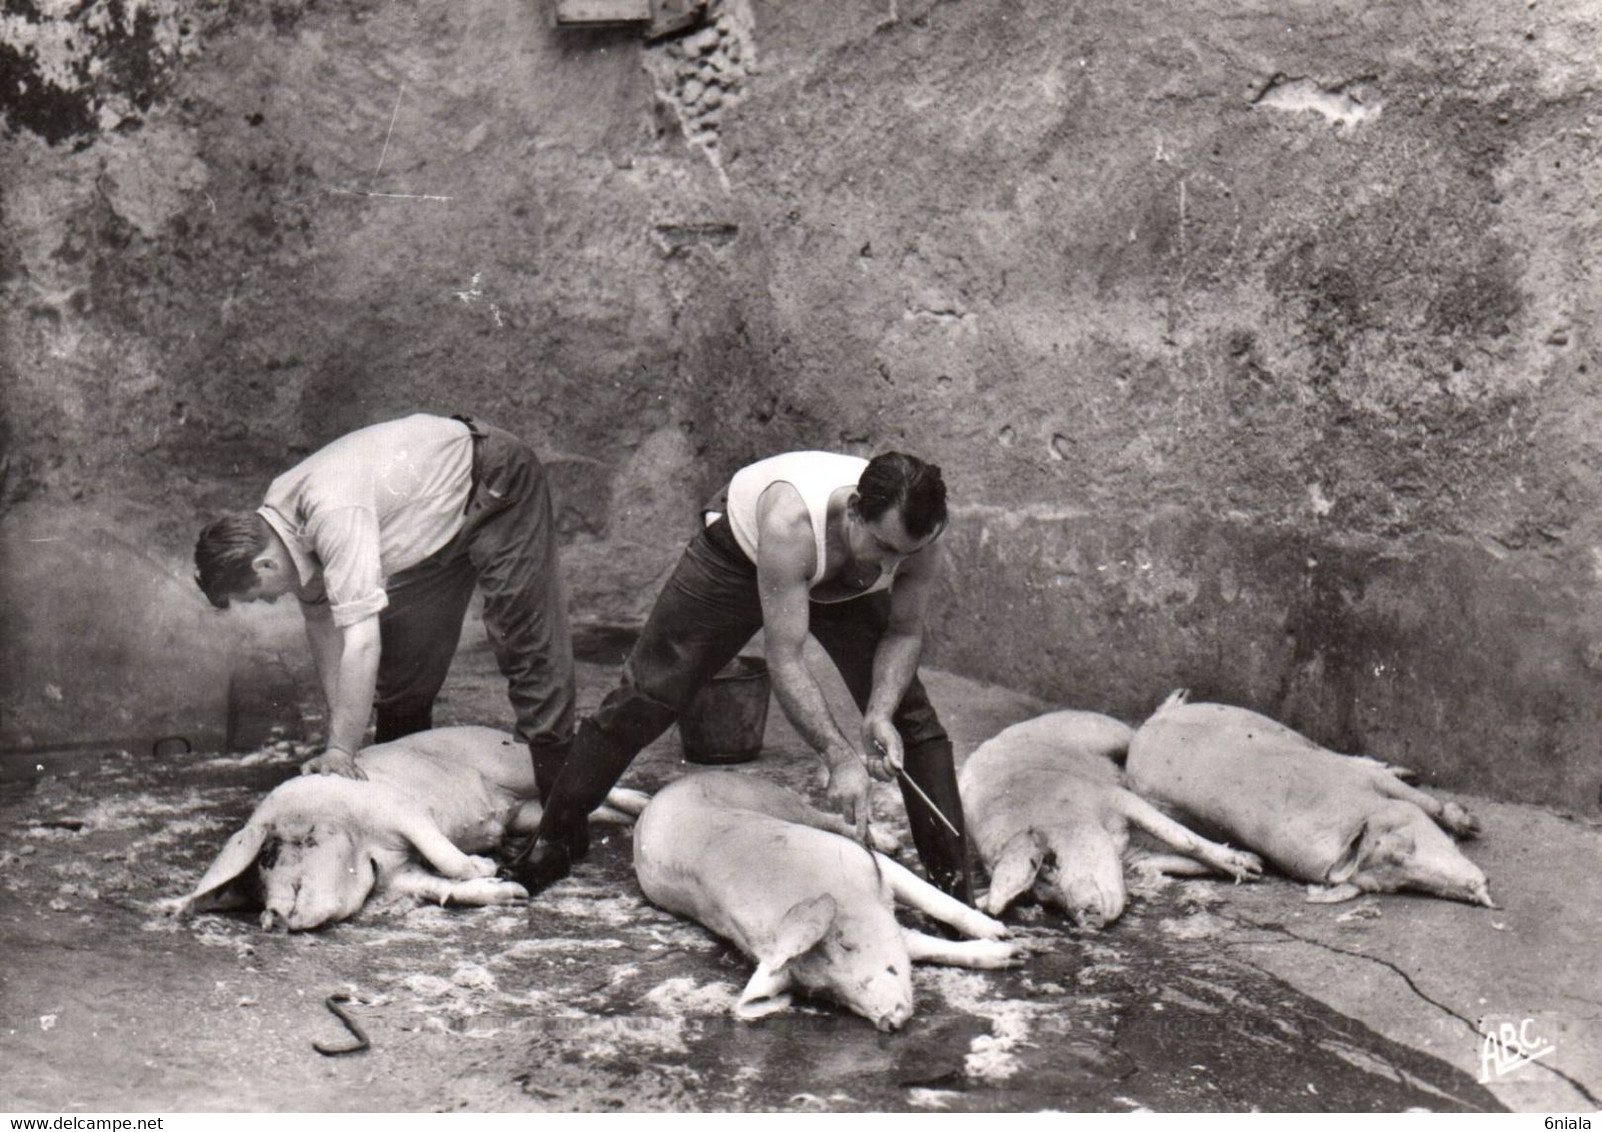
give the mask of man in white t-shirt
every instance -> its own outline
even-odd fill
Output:
[[[302,771],[364,777],[355,759],[376,701],[376,742],[386,742],[432,726],[432,705],[454,655],[474,585],[483,593],[485,627],[508,685],[519,738],[529,744],[541,793],[549,791],[571,745],[575,720],[572,648],[546,472],[527,445],[509,432],[471,420],[419,414],[354,431],[332,442],[274,480],[260,509],[224,515],[203,529],[196,546],[196,581],[213,605],[274,600],[291,592],[299,599],[317,672],[329,706],[326,749],[303,764]]]
[[[624,666],[621,684],[579,728],[572,753],[548,800],[539,836],[506,870],[533,894],[561,877],[588,851],[586,820],[639,751],[669,727],[694,695],[761,628],[777,701],[796,730],[819,755],[828,773],[827,800],[865,831],[870,777],[891,781],[903,768],[917,788],[901,785],[914,843],[932,882],[971,903],[965,860],[966,840],[950,742],[917,676],[927,605],[943,565],[938,540],[947,522],[945,486],[937,467],[901,453],[885,453],[871,460],[823,452],[793,452],[754,463],[735,474],[712,520],[691,540]],[[836,723],[801,655],[808,635],[820,641],[864,714],[860,732],[851,736]],[[918,788],[956,829],[948,828],[918,793]]]

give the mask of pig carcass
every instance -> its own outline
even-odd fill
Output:
[[[641,888],[652,904],[693,919],[733,944],[758,964],[735,1006],[735,1016],[748,1021],[788,1007],[790,987],[825,992],[884,1031],[898,1029],[913,1013],[911,962],[922,961],[980,968],[1006,967],[1016,961],[1016,947],[1002,941],[1006,927],[935,888],[889,858],[851,839],[851,828],[840,817],[819,811],[785,787],[760,778],[729,771],[703,771],[676,781],[655,796],[640,817],[634,833],[634,863]],[[947,941],[901,926],[894,917],[894,900],[913,906],[973,939]]]
[[[476,725],[429,730],[363,749],[355,760],[367,776],[365,781],[330,775],[302,775],[280,784],[261,801],[243,828],[234,833],[190,894],[164,903],[163,910],[175,914],[261,907],[263,928],[312,929],[353,916],[372,895],[386,893],[458,904],[489,905],[527,898],[523,886],[496,878],[496,862],[476,854],[498,847],[506,833],[533,833],[542,814],[527,746],[504,732]],[[642,810],[648,798],[637,791],[613,790],[598,818],[623,822]]]
[[[1043,903],[1060,907],[1076,926],[1095,931],[1120,917],[1127,901],[1124,869],[1131,828],[1142,830],[1174,851],[1174,855],[1137,853],[1141,867],[1179,875],[1218,872],[1241,880],[1260,876],[1261,862],[1256,856],[1202,838],[1124,787],[1114,758],[1127,752],[1133,730],[1118,720],[1093,712],[1067,710],[1050,713],[1009,727],[977,748],[963,766],[958,782],[972,837],[992,882],[979,906],[998,916],[1021,894],[1030,890]]]
[[[1477,833],[1477,822],[1460,805],[1435,798],[1401,781],[1398,769],[1372,759],[1335,753],[1261,714],[1229,705],[1187,702],[1184,692],[1176,692],[1139,728],[1130,745],[1125,774],[1131,788],[1188,820],[1219,830],[1262,854],[1283,872],[1310,884],[1309,901],[1336,902],[1367,892],[1414,890],[1493,907],[1485,876],[1460,850],[1445,830],[1463,838]]]

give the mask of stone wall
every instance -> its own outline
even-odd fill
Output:
[[[1136,720],[1175,686],[1264,710],[1329,744],[1410,763],[1432,782],[1596,812],[1602,628],[1597,356],[1598,16],[1592,4],[1153,3],[714,0],[707,25],[653,44],[634,29],[554,28],[545,3],[204,3],[188,0],[73,6],[33,1],[0,18],[0,77],[15,87],[0,148],[0,348],[9,500],[107,513],[179,576],[200,514],[254,501],[273,472],[345,429],[412,410],[470,409],[524,433],[556,466],[578,617],[638,620],[691,525],[694,505],[745,459],[794,446],[922,452],[944,466],[959,514],[929,658],[968,674]]]

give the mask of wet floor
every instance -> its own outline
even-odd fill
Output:
[[[1024,967],[995,973],[920,966],[915,979],[917,1013],[902,1033],[886,1034],[823,1000],[751,1024],[734,1021],[729,1010],[752,965],[702,929],[645,904],[632,877],[628,834],[612,834],[574,876],[526,907],[483,909],[388,906],[314,935],[265,934],[247,915],[207,915],[182,923],[161,917],[153,902],[186,890],[266,790],[294,772],[301,750],[284,741],[245,755],[115,755],[79,762],[7,795],[0,807],[0,1028],[8,1047],[0,1088],[12,1110],[983,1110],[1460,1111],[1501,1107],[1472,1077],[1348,1019],[1216,947],[1227,884],[1175,882],[1145,891],[1111,931],[1076,936],[1055,915],[1027,908],[1013,922],[1033,951]],[[349,1039],[323,1001],[344,992],[372,1047],[353,1056],[325,1058],[312,1045]],[[635,766],[634,782],[649,789],[684,771],[671,734]],[[762,769],[799,786],[811,781],[803,758],[782,735]],[[494,680],[457,684],[449,709],[482,717]],[[584,664],[581,675],[593,703],[612,668]]]

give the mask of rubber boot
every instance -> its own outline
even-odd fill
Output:
[[[504,866],[499,875],[518,882],[533,896],[571,873],[572,866],[587,855],[589,844],[587,823],[589,814],[600,805],[639,750],[609,741],[591,719],[582,721],[576,738],[545,803],[539,830],[526,848]]]
[[[551,797],[561,770],[572,750],[573,740],[555,743],[539,743],[530,740],[529,747],[537,789],[537,794],[543,806]]]
[[[498,876],[520,883],[532,897],[570,874],[573,866],[587,856],[589,844],[587,827],[588,811],[580,809],[563,796],[559,783],[545,807],[539,829],[527,845],[500,869]]]
[[[374,744],[394,741],[408,735],[432,729],[432,702],[420,706],[414,705],[380,706],[376,713]]]
[[[907,746],[904,751],[905,770],[956,829],[955,834],[946,825],[910,787],[903,783],[902,791],[912,837],[920,860],[931,883],[971,907],[974,901],[968,855],[968,840],[956,778],[952,744],[948,739],[935,739]]]

